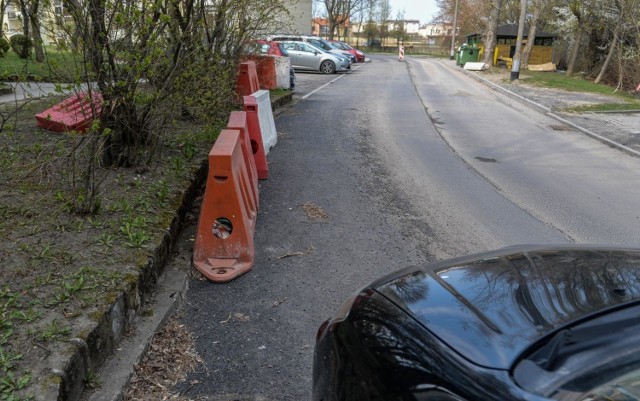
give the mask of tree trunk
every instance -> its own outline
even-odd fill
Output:
[[[27,5],[24,0],[19,0],[19,4],[20,10],[22,16],[23,34],[27,39],[30,35],[30,29],[28,8]]]
[[[39,16],[40,0],[32,0],[30,12],[29,17],[31,23],[33,42],[34,47],[35,51],[35,62],[41,63],[45,61],[43,43],[41,35]]]
[[[496,45],[497,31],[502,3],[502,0],[492,0],[488,26],[485,33],[484,52],[484,58],[483,62],[489,65],[493,65],[493,56],[495,45]]]
[[[530,58],[535,41],[538,21],[543,8],[544,0],[538,0],[533,2],[532,7],[532,13],[531,20],[529,24],[529,29],[527,37],[527,42],[523,51],[522,60],[522,65],[523,69],[527,69],[529,64],[529,58]]]
[[[593,83],[599,84],[604,76],[609,65],[615,50],[618,41],[621,25],[622,17],[616,26],[614,33],[614,37],[611,42],[609,50],[607,56],[603,65],[597,77]]]
[[[573,46],[571,50],[566,74],[568,77],[572,77],[574,73],[577,58],[582,40],[582,37],[584,32],[582,27],[584,20],[582,10],[583,5],[581,1],[572,0],[569,5],[570,9],[572,13],[576,18],[576,29]]]
[[[0,38],[4,38],[4,22],[5,12],[7,5],[7,0],[0,0]]]
[[[576,33],[573,46],[571,50],[569,62],[566,74],[568,77],[572,77],[574,73],[575,66],[580,47],[580,42],[581,44],[583,34],[583,30],[578,26]]]
[[[618,59],[619,69],[618,84],[616,90],[620,89],[623,87],[624,75],[624,67],[623,50],[622,52],[623,44],[621,43],[617,46],[618,50]]]

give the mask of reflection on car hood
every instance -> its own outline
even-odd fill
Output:
[[[632,250],[577,247],[565,248],[513,248],[435,264],[422,268],[409,268],[378,281],[372,285],[379,292],[415,318],[429,330],[467,359],[478,365],[499,369],[508,369],[528,346],[542,337],[570,323],[602,310],[640,299],[640,250]]]

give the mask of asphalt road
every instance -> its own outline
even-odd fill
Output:
[[[223,286],[193,277],[181,319],[196,336],[197,348],[206,365],[178,387],[190,397],[211,400],[309,400],[315,330],[351,292],[384,274],[414,264],[521,243],[591,242],[638,245],[636,191],[640,161],[573,131],[556,131],[548,117],[521,106],[437,61],[410,59],[403,64],[394,57],[380,56],[350,73],[341,75],[299,74],[294,104],[277,115],[278,143],[269,155],[269,179],[260,182],[260,207],[255,238],[256,262],[251,272]],[[187,265],[190,256],[187,251],[176,263]],[[313,89],[340,78],[319,91]],[[188,237],[181,245],[188,251]],[[327,219],[316,218],[324,212]]]

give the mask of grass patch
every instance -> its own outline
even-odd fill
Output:
[[[564,111],[580,113],[583,112],[605,112],[636,111],[640,111],[640,101],[634,101],[636,102],[622,103],[607,103],[594,105],[582,106],[564,109]]]
[[[45,62],[41,63],[37,63],[33,54],[28,58],[24,59],[19,58],[17,54],[12,51],[7,52],[1,60],[0,67],[0,80],[7,81],[36,81],[59,82],[73,82],[74,78],[85,75],[82,71],[82,66],[76,61],[81,60],[69,51],[62,51],[52,47],[45,47]]]
[[[278,88],[270,91],[270,98],[272,99],[287,95],[288,94],[292,92],[288,89],[284,89]]]
[[[133,168],[102,168],[95,172],[104,178],[100,191],[101,208],[92,216],[78,216],[70,212],[71,197],[68,154],[77,144],[75,135],[52,133],[36,127],[33,115],[59,102],[60,97],[52,96],[24,103],[0,133],[0,201],[0,254],[2,258],[2,281],[0,285],[0,399],[29,399],[37,390],[34,384],[48,372],[49,355],[61,351],[60,344],[73,337],[86,337],[87,326],[83,322],[97,320],[120,294],[138,280],[140,269],[147,266],[153,255],[155,248],[162,240],[187,187],[191,184],[193,173],[206,159],[219,129],[204,128],[201,122],[175,115],[173,122],[155,151],[162,155],[151,163]],[[0,104],[0,113],[13,113],[17,103]]]
[[[578,92],[594,93],[606,95],[612,95],[626,99],[635,100],[633,96],[624,92],[616,92],[614,88],[606,85],[596,84],[579,76],[569,77],[563,72],[549,72],[527,71],[526,77],[522,77],[522,81],[528,84],[549,88],[559,89],[567,91]]]
[[[615,88],[601,84],[596,84],[588,80],[581,76],[567,77],[565,72],[549,72],[527,71],[526,75],[520,79],[525,83],[534,86],[542,87],[561,90],[569,92],[588,93],[615,97],[625,101],[623,102],[601,103],[564,108],[563,111],[579,113],[584,112],[607,112],[636,111],[640,110],[640,100],[636,99],[632,94],[622,91],[616,91]]]

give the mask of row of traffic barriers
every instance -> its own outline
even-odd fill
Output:
[[[268,91],[256,88],[254,83],[258,81],[251,76],[251,67],[243,71],[248,71],[245,83],[237,86],[247,90],[257,89],[250,95],[243,96],[244,110],[232,112],[226,128],[221,131],[208,156],[209,167],[205,191],[197,227],[192,261],[195,268],[208,279],[214,282],[228,282],[252,269],[255,259],[254,237],[259,201],[258,179],[268,179],[268,167],[266,157],[270,148],[277,143],[277,135]]]

